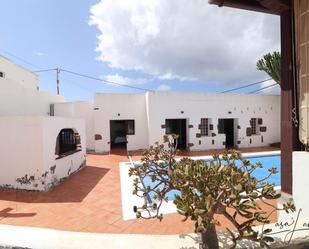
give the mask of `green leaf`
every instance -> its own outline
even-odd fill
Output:
[[[242,190],[242,185],[241,184],[237,184],[234,188],[235,190],[241,192]]]

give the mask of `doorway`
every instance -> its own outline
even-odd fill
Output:
[[[219,119],[218,122],[218,129],[219,133],[224,134],[226,135],[226,139],[225,144],[226,148],[234,148],[235,144],[234,143],[234,119]]]
[[[187,147],[187,132],[186,119],[167,119],[165,120],[166,128],[166,134],[175,134],[179,136],[178,138],[177,145],[177,149],[180,149],[185,150]]]
[[[111,149],[119,148],[120,149],[127,149],[127,143],[128,143],[127,139],[127,135],[134,135],[134,120],[110,120],[110,141]]]

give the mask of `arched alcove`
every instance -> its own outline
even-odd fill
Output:
[[[68,155],[81,150],[81,145],[80,136],[78,132],[71,128],[65,128],[67,129],[62,129],[59,133],[56,140],[55,154],[61,157]]]

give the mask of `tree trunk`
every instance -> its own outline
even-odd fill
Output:
[[[202,242],[202,246],[201,249],[219,249],[219,243],[216,231],[215,225],[213,223],[207,230],[207,231],[201,233]]]

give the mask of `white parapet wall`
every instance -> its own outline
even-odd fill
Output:
[[[50,111],[50,104],[60,102],[64,102],[64,97],[60,95],[56,95],[51,93],[39,91],[35,89],[25,87],[19,83],[15,81],[5,78],[0,78],[0,116],[38,116],[36,115],[48,116]]]
[[[85,125],[83,120],[78,119],[55,117],[46,117],[40,116],[24,117],[21,116],[17,117],[0,117],[0,149],[1,153],[0,160],[1,169],[0,176],[0,186],[6,188],[46,191],[66,178],[78,170],[85,165]],[[77,150],[62,157],[56,154],[57,137],[62,129],[73,129],[80,137],[80,144]]]

